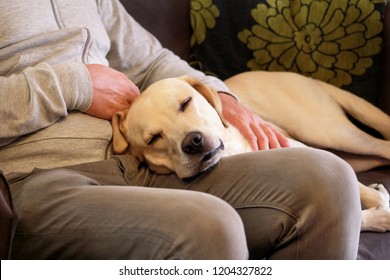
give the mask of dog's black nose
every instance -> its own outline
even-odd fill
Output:
[[[184,153],[189,154],[195,154],[203,152],[203,137],[201,133],[197,132],[191,132],[187,134],[182,143],[182,149]]]

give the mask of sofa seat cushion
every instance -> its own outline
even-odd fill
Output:
[[[369,260],[375,259],[378,260],[390,260],[390,232],[381,233],[369,232],[362,232],[360,236],[359,248],[358,255],[358,259]],[[357,174],[360,181],[365,184],[380,183],[384,185],[390,193],[390,168],[386,167],[378,168],[371,171]]]

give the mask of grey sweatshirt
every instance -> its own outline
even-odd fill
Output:
[[[142,90],[155,81],[165,78],[186,75],[190,75],[219,91],[229,91],[221,81],[193,69],[185,62],[168,50],[161,47],[160,43],[129,16],[118,0],[37,0],[33,1],[17,0],[0,0],[0,7],[0,136],[0,168],[9,178],[16,172],[29,172],[34,168],[48,168],[106,159],[112,155],[110,122],[89,116],[83,113],[89,108],[92,98],[92,86],[85,64],[97,63],[107,65],[122,72]]]

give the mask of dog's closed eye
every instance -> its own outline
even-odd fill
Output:
[[[151,136],[151,139],[150,137],[148,141],[147,139],[147,145],[149,145],[149,146],[156,142],[158,140],[162,137],[161,134],[155,134]]]
[[[180,112],[184,112],[189,105],[192,100],[192,97],[189,97],[187,98],[183,101],[181,103],[179,109]]]

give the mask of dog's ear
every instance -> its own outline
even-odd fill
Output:
[[[224,118],[222,112],[222,103],[220,98],[217,92],[213,89],[208,87],[202,83],[198,80],[188,76],[183,76],[179,78],[183,80],[184,80],[200,93],[214,108],[218,114],[222,122],[225,127],[228,127],[228,123]]]
[[[126,117],[127,115],[128,109],[126,109],[115,113],[112,119],[113,141],[113,150],[115,154],[124,154],[127,149],[129,145],[129,144],[126,139],[125,136],[127,130],[125,124]]]

